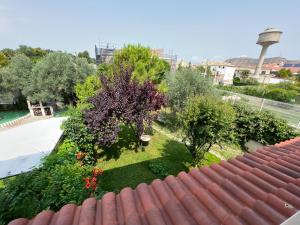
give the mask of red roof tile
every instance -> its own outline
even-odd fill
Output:
[[[80,207],[70,203],[63,207],[59,212],[43,211],[31,220],[19,219],[13,221],[8,225],[142,225],[191,225],[202,224],[206,225],[213,224],[240,225],[253,224],[257,225],[272,224],[280,224],[300,209],[300,137],[271,146],[267,146],[256,151],[207,167],[192,170],[188,173],[180,172],[177,177],[169,176],[163,181],[156,179],[149,185],[141,184],[134,190],[125,187],[119,194],[107,193],[100,201],[93,198],[86,199]]]

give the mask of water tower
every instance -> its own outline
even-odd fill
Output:
[[[261,68],[263,64],[266,53],[269,46],[273,44],[278,43],[280,39],[280,37],[282,33],[279,29],[273,28],[267,28],[264,32],[260,33],[259,36],[258,40],[256,44],[258,44],[262,46],[262,49],[260,54],[259,61],[255,70],[254,76],[258,77],[259,76],[261,72]]]

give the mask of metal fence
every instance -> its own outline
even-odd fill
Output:
[[[278,101],[251,96],[233,92],[222,90],[220,90],[227,99],[229,99],[234,102],[232,103],[238,102],[242,102],[247,104],[253,108],[254,108],[260,111],[265,110],[271,111],[274,114],[281,118],[287,120],[288,124],[298,129],[300,129],[300,105],[294,104],[290,104]]]

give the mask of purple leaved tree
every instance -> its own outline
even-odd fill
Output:
[[[113,76],[112,80],[108,80],[105,76],[101,76],[102,88],[100,92],[89,100],[93,107],[85,111],[84,114],[85,121],[89,129],[96,137],[97,141],[100,146],[109,146],[114,143],[117,139],[121,124],[122,125],[127,125],[134,129],[137,138],[143,134],[146,126],[150,126],[157,115],[157,111],[165,104],[165,96],[159,92],[151,81],[146,81],[141,84],[131,78],[132,74],[130,71],[121,71],[119,74]]]

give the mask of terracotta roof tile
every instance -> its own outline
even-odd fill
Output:
[[[226,225],[273,224],[280,224],[300,209],[300,137],[271,146],[267,146],[250,153],[206,167],[192,170],[188,173],[180,172],[177,177],[169,176],[163,181],[156,179],[150,185],[140,184],[135,190],[128,188],[123,189],[119,194],[106,193],[100,201],[93,198],[86,199],[81,206],[70,204],[64,206],[56,213],[48,210],[42,212],[30,220],[21,218],[13,221],[8,225],[142,225],[213,225],[222,224]]]

